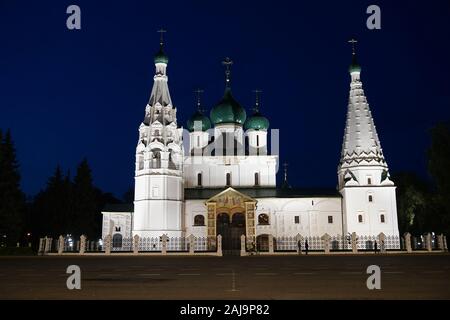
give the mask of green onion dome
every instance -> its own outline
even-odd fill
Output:
[[[349,71],[350,73],[355,72],[361,72],[361,67],[358,63],[357,61],[356,54],[353,54],[352,58],[352,62],[349,68]]]
[[[163,47],[161,44],[160,49],[157,54],[156,54],[154,58],[154,62],[155,64],[160,63],[168,64],[168,57],[163,51]]]
[[[267,118],[262,115],[259,111],[257,111],[245,122],[244,129],[247,130],[267,130],[269,127],[269,122]]]
[[[196,111],[188,120],[187,123],[187,127],[190,132],[191,132],[195,131],[196,127],[194,126],[199,126],[200,124],[202,131],[206,131],[210,129],[211,127],[211,120],[200,111]]]
[[[244,108],[234,99],[231,93],[231,89],[227,86],[224,96],[220,102],[211,110],[210,115],[211,120],[215,125],[224,124],[238,124],[243,125],[246,120],[246,112]]]

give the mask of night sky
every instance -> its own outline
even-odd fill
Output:
[[[154,72],[153,57],[159,46],[158,28],[167,28],[165,52],[169,55],[168,75],[172,99],[178,110],[178,123],[184,125],[195,108],[194,88],[200,87],[205,90],[203,101],[208,110],[221,99],[224,87],[223,57],[230,56],[234,62],[232,73],[234,97],[250,112],[254,100],[252,89],[263,89],[261,111],[269,118],[272,128],[279,128],[281,137],[281,160],[290,162],[289,180],[292,185],[303,187],[334,187],[344,130],[350,79],[347,69],[351,60],[351,48],[347,41],[352,37],[359,39],[358,54],[364,86],[391,173],[410,169],[426,177],[426,149],[429,144],[429,129],[440,120],[450,120],[450,1],[205,1],[47,1],[0,0],[0,129],[12,129],[21,169],[23,191],[32,196],[41,189],[58,164],[74,173],[77,164],[86,156],[91,165],[96,186],[120,196],[133,185],[134,157],[138,131],[151,90]],[[82,31],[71,31],[66,28],[66,8],[72,4],[80,5],[82,14]],[[366,9],[371,3],[381,6],[382,30],[368,30]]]

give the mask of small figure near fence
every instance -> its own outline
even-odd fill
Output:
[[[302,248],[301,241],[302,240],[298,240],[298,254],[301,255]]]
[[[375,239],[374,246],[374,253],[377,254],[378,249],[378,245],[376,240]]]
[[[308,252],[309,246],[307,238],[305,241],[305,254],[308,255]]]

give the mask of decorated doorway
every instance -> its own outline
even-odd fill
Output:
[[[224,254],[239,254],[241,247],[241,236],[246,235],[246,245],[248,249],[255,242],[255,214],[256,200],[249,197],[237,191],[232,188],[228,188],[205,202],[208,211],[207,220],[209,245],[212,249],[217,245],[215,240],[218,235],[222,235],[222,249]]]

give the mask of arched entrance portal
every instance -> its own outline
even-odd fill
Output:
[[[216,224],[217,235],[222,235],[222,250],[224,255],[239,255],[241,247],[241,235],[246,234],[245,214],[241,213],[236,213],[231,216],[227,213],[221,213],[217,215],[217,226]]]

